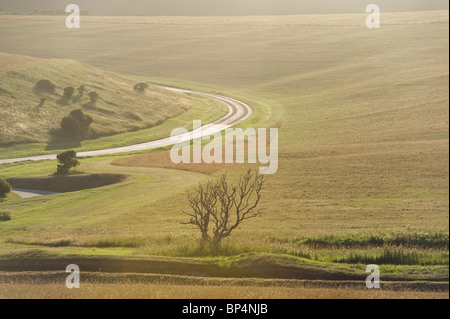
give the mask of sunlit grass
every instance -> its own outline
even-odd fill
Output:
[[[222,22],[206,28],[198,22],[182,27],[154,24],[126,25],[130,37],[117,38],[125,25],[110,23],[106,34],[101,23],[86,24],[74,46],[55,26],[56,22],[28,22],[67,45],[57,48],[60,56],[68,56],[103,69],[132,75],[136,81],[153,81],[206,92],[216,92],[248,102],[256,111],[254,116],[241,126],[268,127],[280,122],[279,172],[269,178],[261,204],[264,216],[244,224],[217,251],[198,245],[199,233],[194,227],[182,225],[186,220],[180,210],[189,209],[185,192],[199,183],[215,177],[223,167],[208,172],[164,169],[168,151],[150,152],[135,158],[125,155],[82,160],[82,170],[87,173],[129,174],[134,180],[104,188],[23,201],[8,201],[0,205],[11,212],[12,220],[0,225],[1,256],[36,248],[60,256],[76,255],[157,258],[175,258],[177,262],[206,261],[226,266],[247,263],[254,266],[263,260],[266,264],[320,267],[322,276],[333,267],[346,271],[364,272],[366,264],[378,263],[383,274],[399,278],[448,281],[448,23],[386,25],[379,30],[345,26],[304,27],[300,17],[277,17],[278,26],[270,26],[270,19],[255,17],[246,22],[260,25],[249,27]],[[89,149],[140,140],[141,133],[157,136],[167,135],[171,128],[190,125],[201,116],[211,119],[223,112],[213,113],[214,103],[203,101],[198,108],[189,110],[159,131],[145,131],[83,143],[83,147]],[[230,289],[231,294],[219,290],[167,285],[163,287],[120,286],[133,297],[133,288],[143,289],[135,295],[151,297],[153,288],[163,297],[192,295],[201,297],[270,296],[268,291]],[[30,47],[23,37],[29,27],[20,21],[0,21],[0,29],[11,33],[9,41],[0,41],[1,48],[19,53],[50,57],[56,49],[53,43],[38,48]],[[326,290],[286,290],[278,295],[291,297],[415,298],[421,294],[413,292]],[[56,164],[51,162],[4,165],[0,167],[0,177],[44,175],[54,171]],[[98,36],[96,46],[101,49],[114,42],[116,46],[113,56],[88,56],[83,48],[92,48],[88,38]],[[429,21],[430,15],[443,20],[443,13],[398,15],[400,21]],[[0,154],[4,157],[34,152],[37,148],[16,145]],[[115,287],[99,285],[91,295],[116,296],[120,294]],[[33,288],[25,285],[11,294],[32,296]],[[237,175],[242,166],[232,166],[230,175]],[[54,286],[43,286],[41,294],[49,294]],[[136,55],[132,43],[144,43]],[[110,165],[115,159],[129,166]],[[345,17],[336,17],[336,24],[343,23]],[[272,297],[278,296],[276,290],[271,290]],[[62,291],[60,297],[70,292]]]
[[[63,284],[49,284],[45,283],[29,284],[0,284],[0,298],[15,299],[90,299],[175,299],[300,299],[448,299],[448,292],[426,292],[406,290],[394,291],[374,289],[376,290],[348,288],[295,288],[273,287],[251,287],[229,286],[225,285],[215,286],[178,285],[158,284],[104,284],[86,283],[79,289],[67,289]]]

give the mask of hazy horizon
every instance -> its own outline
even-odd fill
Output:
[[[449,4],[448,0],[381,0],[375,1],[347,0],[343,1],[323,0],[150,0],[132,0],[128,1],[114,0],[78,0],[72,2],[78,5],[82,11],[87,11],[92,15],[111,15],[124,16],[128,15],[171,16],[196,16],[257,15],[285,15],[318,14],[363,13],[367,5],[373,3],[379,5],[382,11],[387,12],[449,10]],[[34,11],[63,10],[70,2],[58,0],[0,0],[0,8],[6,12],[29,13]]]

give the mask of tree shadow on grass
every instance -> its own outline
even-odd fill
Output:
[[[96,103],[88,102],[87,102],[82,105],[83,109],[89,110],[87,109],[91,109],[90,110],[96,109]]]
[[[61,106],[65,106],[69,105],[70,99],[68,99],[65,97],[61,97],[58,101],[57,99],[57,104]]]
[[[45,150],[49,151],[52,150],[59,150],[72,149],[76,148],[81,147],[81,142],[79,141],[71,141],[67,140],[63,141],[59,140],[51,140],[46,146]]]
[[[66,136],[63,132],[62,129],[58,128],[59,129],[53,129],[49,132],[52,136],[52,138],[48,143],[45,149],[46,150],[48,151],[53,150],[57,150],[72,149],[77,148],[81,146],[81,141],[79,140],[71,139]]]

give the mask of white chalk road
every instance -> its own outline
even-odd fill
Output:
[[[202,126],[201,129],[194,130],[188,133],[181,134],[174,137],[169,137],[162,139],[123,147],[81,152],[76,153],[80,157],[92,157],[102,155],[107,155],[154,149],[168,146],[205,136],[209,136],[222,131],[246,120],[252,116],[253,110],[249,105],[243,102],[227,97],[216,94],[198,92],[168,87],[163,87],[172,91],[205,96],[218,100],[227,106],[229,111],[225,116],[212,123]],[[49,155],[44,155],[18,158],[4,159],[0,159],[0,164],[13,163],[27,161],[56,160],[57,153]]]

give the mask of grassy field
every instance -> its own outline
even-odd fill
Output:
[[[344,288],[335,289],[325,288],[272,288],[223,286],[217,287],[186,285],[187,286],[160,284],[162,285],[144,284],[85,284],[82,289],[71,291],[61,284],[37,283],[39,284],[0,284],[0,298],[16,299],[57,299],[61,298],[66,299],[448,299],[449,295],[445,292],[424,292],[407,290],[401,291],[388,291],[382,290],[372,291],[360,289]]]
[[[113,284],[97,283],[84,283],[81,289],[74,289],[70,290],[60,283],[37,282],[31,283],[0,283],[0,298],[40,299],[45,298],[56,299],[60,298],[69,299],[95,299],[99,298],[110,299],[426,299],[448,299],[448,292],[426,292],[406,289],[393,291],[385,290],[369,290],[361,288],[342,287],[308,288],[302,287],[294,288],[281,286],[277,287],[239,286],[222,283],[216,286],[200,285],[180,285],[163,283],[157,284],[141,283],[117,283]]]
[[[178,262],[216,258],[227,265],[230,257],[244,259],[269,254],[274,259],[257,258],[251,262],[269,267],[280,263],[277,258],[292,258],[289,263],[321,266],[316,279],[335,266],[364,276],[365,264],[378,263],[384,275],[400,279],[448,282],[449,195],[448,84],[448,12],[384,14],[381,30],[365,29],[363,15],[235,18],[138,18],[87,18],[81,29],[70,33],[58,18],[0,17],[0,32],[8,31],[8,39],[0,38],[1,51],[40,57],[72,59],[109,71],[124,74],[136,81],[148,81],[219,93],[243,100],[256,109],[255,116],[241,126],[263,127],[280,126],[279,172],[270,178],[262,200],[264,216],[244,224],[216,253],[199,249],[196,229],[179,224],[186,220],[180,211],[189,207],[184,193],[198,183],[213,178],[228,168],[233,179],[246,167],[218,167],[214,170],[185,167],[181,170],[173,170],[166,151],[155,151],[134,157],[124,155],[82,160],[81,170],[87,174],[125,174],[133,177],[129,181],[101,188],[26,200],[10,200],[0,205],[0,209],[10,211],[13,220],[0,224],[0,255],[11,261],[35,248],[59,256],[84,255],[175,258]],[[0,169],[0,177],[37,177],[50,174],[54,170],[55,162],[4,164]],[[286,290],[278,296],[313,297],[377,297],[366,290],[317,289]],[[198,296],[226,296],[210,288],[168,286],[160,294],[167,297],[172,289]],[[29,147],[16,145],[9,149],[1,148],[0,157],[29,152]],[[80,296],[115,294],[107,286],[91,286],[93,290]],[[410,289],[397,297],[437,297],[435,293],[417,294]],[[9,287],[10,296],[19,296],[28,286]],[[82,145],[82,149],[109,144],[99,140]],[[248,296],[252,288],[234,288],[239,296]],[[153,297],[144,284],[135,293]],[[183,113],[185,126],[190,116],[201,116],[191,110]],[[55,286],[35,286],[46,294]],[[395,297],[390,291],[378,292],[379,297]],[[47,45],[36,46],[36,39],[46,39]],[[97,48],[97,54],[87,53],[86,48]],[[267,292],[261,289],[255,296],[265,297]]]

